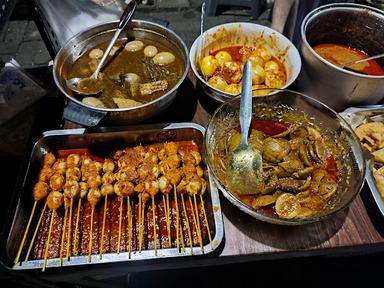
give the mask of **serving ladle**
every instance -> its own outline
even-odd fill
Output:
[[[93,78],[95,82],[98,77],[99,73],[103,67],[107,59],[112,48],[117,40],[119,36],[131,19],[136,9],[137,5],[136,0],[131,0],[127,5],[121,17],[116,31],[114,35],[104,53],[95,71],[90,77],[84,78],[77,77],[66,80],[66,84],[69,89],[78,94],[85,95],[93,95],[101,92],[101,88],[99,87],[95,89],[88,91],[79,91],[78,86],[79,82],[85,80],[93,81]],[[95,88],[98,85],[94,85]]]
[[[384,53],[382,53],[373,56],[361,59],[348,62],[344,63],[339,65],[339,67],[343,69],[348,70],[359,73],[364,74],[366,74],[362,72],[351,68],[349,66],[360,63],[365,62],[371,60],[378,59],[384,57]]]
[[[244,65],[242,84],[242,90],[240,100],[240,111],[239,115],[241,134],[241,142],[235,149],[230,156],[230,163],[227,172],[228,185],[230,189],[240,194],[254,194],[260,191],[262,183],[262,159],[261,152],[253,148],[248,142],[248,134],[252,117],[252,65],[250,61],[246,61]]]

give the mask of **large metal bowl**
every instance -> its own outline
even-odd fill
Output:
[[[68,88],[65,83],[74,62],[84,53],[88,50],[102,43],[109,42],[117,28],[118,21],[110,22],[92,27],[72,37],[61,49],[55,58],[53,69],[53,76],[56,84],[62,93],[71,101],[63,115],[70,120],[86,126],[95,126],[100,123],[119,124],[132,124],[137,123],[156,115],[166,109],[174,99],[178,88],[185,78],[189,69],[188,52],[187,48],[183,40],[171,30],[163,26],[154,23],[141,20],[132,20],[121,34],[119,40],[124,40],[131,38],[147,39],[161,43],[176,53],[176,57],[180,57],[183,64],[183,73],[180,79],[175,86],[162,96],[152,101],[136,107],[128,108],[99,108],[82,103],[80,98],[76,97],[75,93]]]
[[[222,173],[220,159],[222,148],[226,143],[230,130],[239,127],[239,115],[240,97],[235,97],[231,100],[220,105],[214,113],[207,127],[205,138],[205,147],[207,163],[214,177],[216,183],[225,197],[242,211],[250,215],[259,220],[275,224],[286,225],[300,225],[319,221],[331,216],[349,206],[349,205],[359,193],[364,182],[365,168],[365,162],[359,141],[352,129],[336,112],[320,102],[300,93],[288,90],[282,90],[276,89],[270,95],[262,97],[253,97],[253,105],[254,109],[258,104],[267,105],[270,109],[274,109],[280,104],[293,108],[295,113],[307,115],[318,126],[338,143],[343,152],[338,155],[338,161],[343,164],[338,181],[338,188],[336,193],[332,197],[325,208],[321,213],[312,215],[306,218],[288,219],[284,219],[280,218],[276,215],[269,214],[253,208],[241,200],[234,191],[227,187],[228,177]],[[256,118],[259,116],[254,114]]]
[[[234,22],[236,23],[228,23],[216,26],[204,32],[202,41],[201,35],[196,39],[191,47],[189,57],[192,69],[197,79],[197,83],[206,94],[217,102],[224,102],[233,98],[234,95],[224,92],[211,86],[204,78],[200,71],[198,64],[200,59],[208,55],[211,50],[214,51],[229,46],[246,45],[253,46],[257,43],[265,42],[272,50],[273,54],[283,63],[287,73],[287,79],[286,84],[281,88],[284,89],[290,86],[295,81],[299,74],[301,69],[301,60],[300,55],[297,49],[290,40],[280,33],[272,29],[262,25],[251,23]]]

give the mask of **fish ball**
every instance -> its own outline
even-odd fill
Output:
[[[143,49],[144,45],[145,44],[141,41],[139,40],[135,40],[128,42],[125,46],[125,50],[129,51],[130,52],[135,52],[140,50]]]
[[[153,62],[156,64],[161,66],[170,64],[175,61],[175,57],[172,53],[168,52],[161,52],[157,54],[153,57]]]
[[[82,99],[82,103],[92,106],[104,108],[105,106],[102,101],[94,97],[86,97]]]
[[[144,55],[147,57],[153,57],[158,53],[158,49],[154,46],[153,45],[149,45],[145,47],[144,51]]]
[[[92,49],[89,54],[89,57],[92,59],[101,59],[104,53],[103,50],[102,50],[98,48],[94,49]]]

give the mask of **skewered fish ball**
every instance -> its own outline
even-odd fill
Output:
[[[81,172],[79,168],[77,167],[69,167],[66,171],[66,179],[69,180],[79,181],[81,176]]]
[[[115,183],[113,189],[114,187],[114,192],[120,197],[124,197],[132,195],[135,191],[134,188],[135,188],[133,184],[131,182],[127,181],[119,181]]]
[[[105,197],[107,195],[112,195],[114,192],[114,188],[112,184],[103,184],[100,189],[101,196]]]
[[[62,193],[61,193],[57,191],[53,191],[49,193],[47,199],[47,203],[48,207],[52,210],[55,210],[59,208],[63,203],[64,198]]]
[[[114,162],[110,159],[106,159],[103,164],[103,168],[102,166],[104,172],[113,172],[115,168],[115,166]]]
[[[87,199],[91,206],[95,206],[98,202],[100,200],[101,194],[100,190],[97,188],[90,188],[88,193],[87,195]]]
[[[80,155],[76,154],[72,154],[68,155],[68,156],[66,160],[67,167],[79,167],[81,164],[81,160],[82,160]]]
[[[102,177],[102,183],[105,184],[112,184],[115,180],[115,176],[113,172],[109,171],[105,173]]]
[[[79,183],[75,180],[70,180],[66,182],[64,186],[64,195],[68,198],[72,198],[77,196],[80,190]]]
[[[83,198],[87,195],[89,187],[87,183],[85,182],[79,182],[79,186],[80,198]]]
[[[40,181],[36,183],[33,189],[33,196],[35,201],[38,201],[44,198],[48,195],[49,191],[49,186],[47,183]]]
[[[65,183],[65,179],[64,176],[58,173],[55,173],[50,179],[50,186],[52,190],[60,191],[63,187]]]
[[[96,189],[97,188],[102,184],[102,180],[101,176],[97,174],[95,175],[96,174],[92,174],[88,177],[88,181],[87,182],[90,188]]]
[[[55,163],[56,159],[56,158],[52,153],[48,153],[44,155],[43,165],[46,166],[50,167]]]
[[[40,172],[39,175],[39,181],[46,182],[48,183],[51,177],[55,172],[55,170],[47,166],[44,166]]]
[[[67,165],[66,166],[66,161],[63,159],[59,159],[53,164],[52,168],[58,173],[62,175],[64,175],[66,171]]]
[[[163,175],[159,178],[158,183],[160,191],[164,194],[168,194],[172,190],[172,186],[170,184],[169,180]]]

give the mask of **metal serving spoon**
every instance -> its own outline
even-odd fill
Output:
[[[262,183],[261,179],[262,177],[262,157],[260,152],[248,144],[248,134],[252,117],[252,65],[250,61],[246,61],[243,71],[242,90],[240,101],[240,113],[241,143],[236,148],[231,156],[227,174],[228,183],[230,189],[240,194],[254,194],[260,191]]]
[[[360,63],[367,61],[376,59],[384,57],[384,53],[380,53],[382,54],[377,54],[377,55],[366,58],[361,59],[348,62],[340,65],[339,67],[343,69],[351,70],[358,73],[363,73],[361,72],[356,70],[348,67],[349,66]]]
[[[112,48],[119,36],[126,26],[131,19],[136,9],[137,5],[136,0],[133,0],[129,3],[128,3],[121,17],[116,31],[107,48],[104,53],[102,58],[99,63],[95,71],[88,79],[97,79],[100,71],[105,63]],[[77,86],[80,81],[87,78],[76,77],[66,80],[67,87],[76,93],[83,95],[93,95],[101,92],[101,89],[88,92],[78,90]]]
[[[197,51],[197,56],[196,58],[198,63],[198,67],[200,71],[200,73],[206,82],[208,80],[206,76],[202,73],[201,64],[201,60],[202,49],[204,42],[204,27],[205,9],[205,2],[203,2],[201,8],[200,35],[200,39]]]

